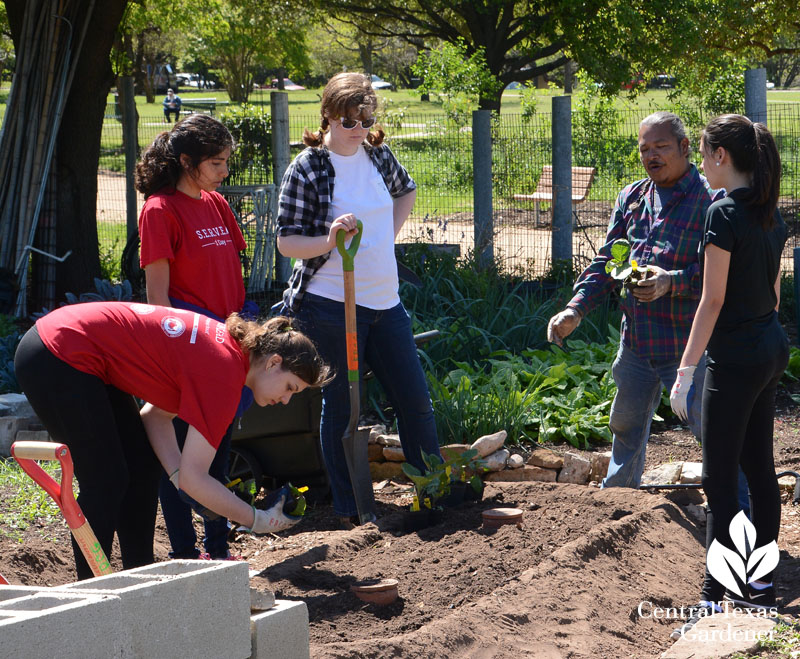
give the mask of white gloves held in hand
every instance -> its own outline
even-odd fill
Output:
[[[257,509],[253,506],[254,514],[254,522],[250,532],[256,534],[275,533],[290,528],[299,522],[303,516],[290,516],[283,512],[283,507],[287,498],[283,494],[273,506],[266,510]]]
[[[670,403],[673,411],[684,423],[688,423],[688,410],[691,406],[691,399],[695,393],[693,383],[696,366],[687,366],[678,369],[676,378],[670,394]]]

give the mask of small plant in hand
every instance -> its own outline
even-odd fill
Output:
[[[621,281],[623,285],[620,296],[625,297],[629,289],[636,286],[638,282],[648,278],[649,273],[649,269],[646,265],[642,266],[635,259],[630,259],[631,247],[629,242],[624,239],[618,239],[613,244],[611,250],[611,258],[606,264],[605,268],[607,273],[611,275],[615,279]]]

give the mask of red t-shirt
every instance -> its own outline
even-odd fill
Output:
[[[178,416],[196,428],[213,447],[217,448],[237,408],[250,362],[222,323],[194,312],[145,304],[121,302],[93,302],[66,306],[53,311],[38,320],[36,326],[43,343],[55,356],[79,370],[96,376],[105,382]]]
[[[231,209],[223,196],[216,192],[201,191],[201,199],[195,199],[177,190],[173,193],[156,193],[148,198],[139,217],[139,230],[141,242],[140,264],[142,268],[155,261],[164,258],[169,260],[170,267],[169,296],[206,309],[223,318],[242,309],[245,299],[241,262],[238,253],[247,247]]]

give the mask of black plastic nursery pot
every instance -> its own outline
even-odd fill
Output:
[[[440,508],[423,508],[417,511],[408,510],[404,513],[403,520],[403,533],[409,533],[421,530],[434,525],[442,521],[443,517],[443,510]]]
[[[471,483],[465,483],[466,487],[464,491],[464,495],[463,497],[464,501],[480,502],[483,498],[485,486],[484,482],[481,479],[480,487],[476,490]]]
[[[450,483],[450,493],[447,495],[439,498],[436,502],[439,505],[445,508],[450,508],[455,507],[463,503],[465,499],[467,489],[472,489],[466,482],[458,480]]]

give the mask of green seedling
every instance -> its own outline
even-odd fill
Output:
[[[647,266],[639,264],[635,259],[630,259],[631,247],[629,242],[624,239],[618,239],[613,244],[611,250],[611,259],[606,263],[605,270],[609,274],[615,279],[621,281],[623,285],[620,295],[625,298],[629,288],[637,285],[638,282],[648,277],[649,270]]]

